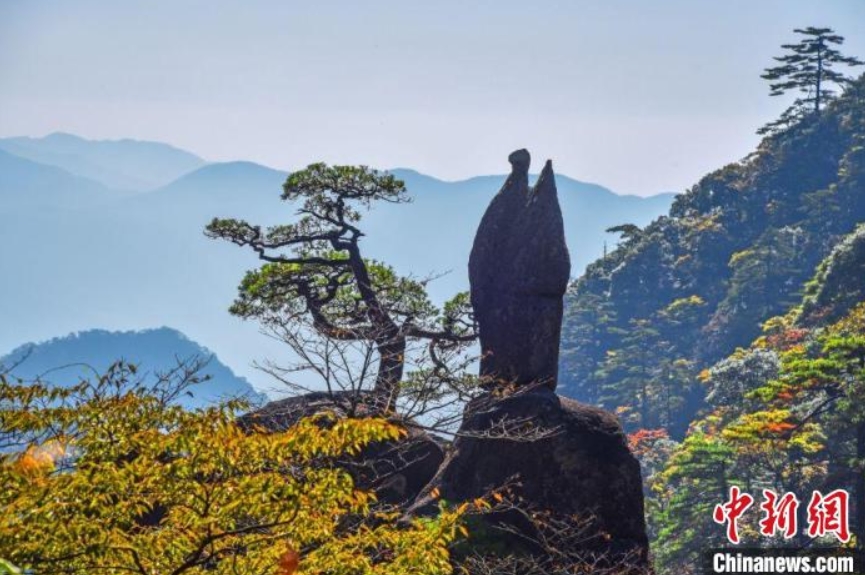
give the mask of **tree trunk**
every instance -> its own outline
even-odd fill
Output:
[[[351,243],[345,247],[349,254],[349,264],[355,277],[360,295],[367,307],[367,317],[379,335],[375,341],[379,357],[379,368],[373,392],[375,399],[376,409],[384,413],[392,411],[395,406],[399,391],[399,385],[403,376],[406,346],[406,339],[400,329],[382,306],[372,285],[368,270],[356,243]]]
[[[376,406],[384,413],[393,411],[399,392],[399,385],[402,380],[403,375],[406,347],[406,338],[396,333],[377,342],[377,348],[379,356],[379,362],[378,371],[374,388],[374,393],[376,400]]]
[[[818,45],[817,54],[816,88],[815,101],[815,113],[818,117],[820,113],[821,94],[822,86],[823,51],[823,41],[821,37]]]

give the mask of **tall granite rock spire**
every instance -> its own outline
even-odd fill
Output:
[[[525,149],[513,152],[509,158],[513,170],[486,211],[477,231],[469,263],[472,304],[478,324],[482,352],[481,375],[501,384],[542,384],[554,390],[557,376],[560,333],[563,310],[563,297],[569,280],[570,262],[564,234],[564,227],[551,162],[547,161],[535,186],[528,186],[529,154]]]
[[[480,222],[470,259],[471,296],[482,347],[481,375],[487,377],[489,391],[467,404],[460,429],[442,466],[411,507],[412,513],[436,511],[436,493],[449,502],[467,502],[489,494],[491,490],[511,485],[516,507],[486,515],[491,541],[500,536],[502,549],[519,549],[532,556],[536,565],[558,572],[561,561],[539,542],[550,536],[549,525],[556,525],[575,567],[591,565],[617,573],[642,574],[649,572],[640,464],[628,449],[626,437],[615,415],[555,394],[563,300],[570,269],[552,167],[548,161],[533,189],[528,186],[529,153],[520,149],[509,156],[513,170]]]

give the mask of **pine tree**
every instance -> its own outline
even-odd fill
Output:
[[[700,552],[708,548],[725,546],[724,531],[713,520],[713,511],[716,504],[724,502],[728,495],[729,487],[735,485],[745,488],[747,484],[733,474],[734,454],[730,447],[719,437],[698,430],[688,436],[673,453],[664,471],[659,473],[653,484],[653,496],[650,506],[652,514],[649,520],[653,530],[658,531],[658,541],[653,546],[658,572],[692,575],[698,572]]]
[[[808,27],[804,29],[794,29],[796,33],[804,36],[799,43],[781,45],[789,53],[773,58],[781,64],[767,69],[761,77],[770,81],[770,96],[778,96],[794,90],[803,94],[779,118],[760,129],[758,133],[769,133],[795,122],[811,114],[818,116],[826,101],[834,96],[835,90],[831,88],[832,84],[843,87],[851,83],[852,79],[832,67],[839,64],[853,67],[865,63],[856,58],[842,55],[833,45],[837,46],[843,44],[844,38],[829,28]]]
[[[425,282],[402,276],[387,264],[363,257],[361,239],[366,234],[358,227],[364,213],[376,204],[409,202],[408,193],[403,182],[392,175],[360,166],[329,166],[319,162],[291,174],[283,186],[282,200],[300,203],[299,218],[292,223],[264,228],[241,220],[216,218],[206,227],[206,235],[252,249],[265,264],[261,268],[248,272],[242,281],[231,313],[242,318],[258,320],[269,334],[289,345],[302,362],[287,371],[305,370],[319,374],[327,388],[354,392],[365,387],[369,375],[375,373],[371,393],[365,400],[375,411],[392,412],[399,398],[455,390],[451,383],[467,392],[472,379],[463,377],[463,353],[476,338],[468,293],[458,294],[440,309],[429,300]],[[417,368],[406,374],[406,363],[414,344],[423,341],[426,351],[413,362]],[[336,381],[334,371],[349,374]]]

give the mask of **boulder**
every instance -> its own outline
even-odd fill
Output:
[[[635,557],[638,563],[646,560],[648,542],[645,527],[642,485],[639,463],[629,450],[625,435],[616,417],[609,412],[559,396],[546,388],[540,387],[499,398],[489,394],[473,401],[468,407],[452,451],[424,495],[416,503],[416,509],[429,509],[433,502],[430,494],[434,487],[446,501],[469,501],[489,495],[493,490],[509,485],[517,503],[528,511],[551,513],[553,518],[581,524],[581,529],[592,536],[582,543],[584,550],[608,555],[612,558]],[[505,525],[523,534],[526,541],[537,540],[536,528],[520,514],[509,512],[489,517],[492,523]]]
[[[414,500],[436,473],[444,459],[444,443],[439,439],[407,423],[408,436],[395,442],[377,442],[369,445],[356,456],[343,458],[339,463],[349,471],[360,488],[374,490],[380,501],[399,505]],[[247,428],[255,426],[271,432],[284,431],[303,418],[330,411],[341,417],[371,417],[377,412],[365,402],[369,394],[338,391],[334,392],[314,392],[271,402],[259,409],[241,417],[238,423]]]

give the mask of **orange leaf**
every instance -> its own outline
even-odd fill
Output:
[[[278,563],[278,568],[277,575],[292,575],[296,572],[300,562],[300,556],[295,550],[289,547],[287,551],[281,556]]]

